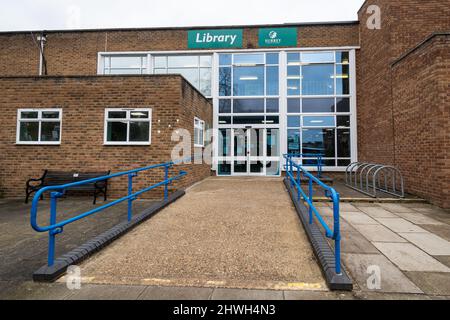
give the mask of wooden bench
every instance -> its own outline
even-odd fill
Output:
[[[30,195],[47,186],[58,186],[81,181],[87,180],[110,175],[110,171],[104,172],[88,172],[84,173],[56,171],[45,170],[43,175],[41,178],[28,180],[26,184],[26,196],[25,203],[28,203]],[[93,204],[95,205],[97,200],[97,196],[101,194],[104,196],[104,201],[107,201],[108,180],[106,180],[70,188],[67,190],[80,191],[92,191],[94,198]],[[41,200],[44,198],[41,195]]]

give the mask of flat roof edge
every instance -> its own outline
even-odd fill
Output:
[[[66,29],[68,30],[60,29],[49,30],[43,29],[38,30],[6,31],[0,31],[0,35],[15,34],[38,33],[44,32],[48,34],[53,33],[72,33],[95,32],[121,32],[144,31],[156,31],[187,30],[198,29],[202,30],[213,29],[222,29],[245,28],[277,27],[314,26],[350,25],[358,25],[360,21],[356,20],[350,21],[341,21],[319,22],[286,23],[280,24],[267,24],[245,25],[233,25],[211,26],[193,26],[171,27],[158,27],[138,28],[140,27],[132,28],[97,28],[75,29]]]

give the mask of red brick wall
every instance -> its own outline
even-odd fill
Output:
[[[425,113],[433,104],[439,109],[437,99],[444,94],[442,89],[433,85],[439,82],[437,74],[443,71],[441,61],[433,56],[438,51],[434,50],[424,54],[430,58],[424,61],[417,57],[406,59],[393,68],[392,63],[397,59],[406,54],[433,33],[450,31],[450,0],[432,0],[427,1],[411,0],[390,1],[385,0],[367,0],[359,12],[360,26],[360,44],[361,48],[357,54],[358,135],[359,160],[398,165],[407,177],[406,186],[408,192],[419,195],[439,205],[449,207],[449,202],[442,200],[448,197],[450,186],[448,171],[444,174],[435,187],[436,175],[443,173],[443,159],[449,157],[450,149],[442,137],[449,134],[449,126],[431,126],[442,120],[443,113],[434,108],[432,113]],[[367,16],[366,11],[369,5],[377,5],[381,8],[382,20],[382,30],[369,30],[366,26]],[[444,107],[448,108],[448,101],[441,101]],[[450,50],[448,44],[443,44],[447,51]],[[439,148],[440,156],[434,157]]]
[[[31,177],[39,177],[44,169],[87,171],[107,171],[118,172],[169,161],[175,142],[171,141],[172,131],[177,128],[188,128],[193,134],[193,117],[197,116],[210,123],[212,119],[212,107],[210,102],[206,99],[180,76],[123,76],[101,77],[22,77],[0,78],[2,93],[0,97],[0,107],[2,111],[0,118],[2,125],[0,129],[0,168],[0,194],[7,197],[23,197],[26,180]],[[152,146],[107,146],[103,145],[104,133],[104,110],[111,107],[152,108]],[[62,141],[60,146],[32,146],[16,145],[16,131],[17,109],[24,108],[53,108],[58,107],[63,109],[62,132]],[[185,186],[209,176],[211,166],[204,164],[196,166],[187,166],[191,175],[181,184]],[[156,170],[148,174],[142,174],[136,180],[136,188],[161,180],[163,170]],[[112,196],[123,196],[126,189],[126,178],[113,180],[111,192]],[[161,196],[161,189],[150,196]],[[188,113],[190,119],[182,115]]]
[[[132,51],[164,51],[187,50],[187,29],[174,29],[154,30],[102,31],[72,32],[52,32],[47,34],[47,42],[45,46],[45,52],[49,75],[97,75],[97,52]],[[0,75],[38,75],[39,57],[39,52],[29,33],[18,33],[16,34],[0,34]],[[298,27],[299,46],[303,47],[340,46],[352,46],[358,44],[358,24],[317,25],[304,25]],[[245,49],[258,48],[258,27],[252,27],[244,28],[244,35],[243,44]]]
[[[450,208],[450,49],[450,34],[446,36],[437,36],[394,65],[393,70],[393,97],[395,132],[395,151],[399,166],[405,177],[405,181],[409,191],[425,198],[442,207]]]

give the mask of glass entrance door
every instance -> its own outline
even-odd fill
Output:
[[[220,150],[224,152],[219,157],[219,175],[223,175],[262,176],[266,175],[271,176],[276,176],[280,175],[280,140],[278,128],[235,128],[231,129],[220,129],[221,137],[219,138]]]

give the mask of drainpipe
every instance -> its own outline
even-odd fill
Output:
[[[44,65],[44,49],[46,41],[47,40],[45,34],[41,34],[43,35],[37,37],[37,39],[39,42],[40,57],[39,66],[39,76],[41,76],[43,75]]]

